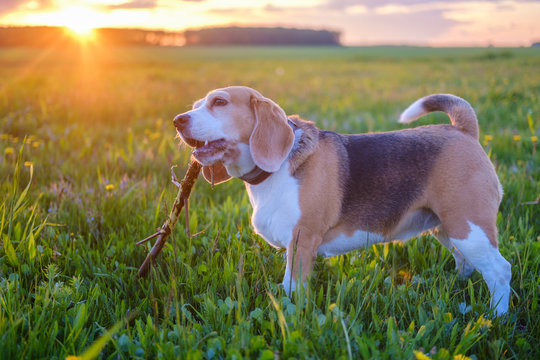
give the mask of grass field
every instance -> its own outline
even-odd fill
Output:
[[[0,49],[0,353],[2,358],[59,359],[77,355],[107,359],[155,358],[218,359],[274,359],[279,358],[352,359],[540,359],[540,208],[538,204],[540,176],[540,49],[287,48],[111,49],[83,48],[75,50]],[[189,219],[191,233],[203,232],[187,239],[182,219],[160,257],[152,277],[137,280],[136,273],[149,248],[136,246],[135,242],[153,233],[162,223],[178,190],[170,183],[169,166],[178,163],[177,174],[182,177],[190,157],[189,150],[178,145],[171,119],[211,89],[234,84],[250,85],[276,101],[290,114],[297,113],[327,129],[351,133],[406,128],[396,122],[400,112],[416,99],[433,92],[450,92],[466,98],[477,111],[483,145],[496,167],[505,191],[498,220],[501,253],[511,262],[513,274],[510,312],[506,319],[492,319],[489,314],[489,291],[478,272],[467,281],[458,280],[451,254],[428,235],[402,243],[379,245],[330,259],[318,259],[309,288],[288,299],[278,286],[284,271],[283,251],[276,251],[252,232],[249,220],[251,208],[242,183],[238,179],[213,188],[200,179],[192,193]],[[434,113],[417,124],[448,122],[445,116]]]

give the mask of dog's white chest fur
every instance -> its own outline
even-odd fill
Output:
[[[293,230],[299,220],[301,213],[299,203],[299,185],[297,179],[289,174],[288,166],[288,162],[284,162],[280,169],[263,182],[257,185],[251,185],[247,184],[246,186],[253,209],[252,219],[252,224],[256,232],[260,235],[271,245],[277,248],[286,248],[292,239],[293,235]]]

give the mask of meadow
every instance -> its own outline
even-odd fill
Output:
[[[96,357],[104,359],[281,359],[294,358],[339,359],[540,359],[540,160],[538,142],[540,131],[540,49],[324,48],[101,48],[90,45],[74,49],[0,49],[0,355],[4,359],[83,359]],[[192,236],[187,238],[183,216],[149,277],[140,279],[135,276],[151,245],[135,246],[162,224],[178,189],[170,183],[170,165],[177,164],[177,176],[182,177],[191,154],[176,138],[171,119],[213,88],[236,84],[252,86],[281,105],[288,114],[298,114],[323,128],[348,133],[401,129],[408,127],[396,122],[401,111],[419,97],[436,92],[454,93],[468,100],[476,110],[480,125],[480,141],[494,163],[505,191],[498,219],[500,251],[512,265],[512,292],[509,316],[495,319],[490,315],[488,290],[478,271],[467,281],[458,280],[452,255],[433,238],[425,235],[407,242],[378,245],[333,258],[318,258],[309,286],[288,299],[278,285],[285,269],[284,252],[269,247],[250,227],[251,206],[240,179],[214,187],[199,179],[190,198],[189,226]],[[410,126],[449,121],[443,114],[433,114]]]

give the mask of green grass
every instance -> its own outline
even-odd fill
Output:
[[[0,49],[0,352],[2,358],[61,359],[71,355],[98,356],[105,359],[158,358],[216,359],[333,358],[395,359],[430,358],[539,359],[540,309],[540,213],[539,208],[540,158],[534,136],[540,136],[540,51],[536,49],[295,48],[208,48],[178,49],[140,48],[61,50],[20,49]],[[252,232],[249,221],[251,207],[241,181],[234,180],[213,189],[204,181],[198,181],[191,198],[190,231],[203,233],[188,239],[180,220],[151,277],[137,280],[136,273],[150,246],[138,247],[135,242],[153,233],[162,222],[177,192],[169,179],[169,165],[178,163],[177,174],[182,177],[190,152],[178,145],[171,119],[211,89],[234,84],[251,85],[279,103],[289,114],[297,113],[326,129],[352,133],[406,128],[396,123],[399,113],[415,99],[433,92],[450,92],[468,99],[478,113],[482,141],[495,166],[505,190],[498,221],[501,253],[512,263],[512,295],[509,315],[505,320],[489,318],[489,290],[477,272],[467,281],[458,281],[451,254],[430,237],[372,247],[334,258],[318,259],[308,289],[288,299],[278,285],[284,273],[283,252],[274,250]],[[448,122],[443,115],[434,114],[417,124]]]

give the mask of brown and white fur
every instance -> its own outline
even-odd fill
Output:
[[[508,312],[510,290],[511,266],[498,251],[496,220],[502,193],[502,189],[493,166],[478,141],[478,123],[473,109],[464,99],[448,94],[430,95],[415,102],[402,114],[400,122],[410,122],[431,111],[444,111],[450,116],[451,124],[430,125],[399,131],[352,135],[345,135],[317,129],[314,124],[294,116],[289,118],[278,105],[251,88],[236,86],[213,91],[195,103],[192,110],[176,116],[174,123],[182,140],[195,149],[194,156],[203,166],[203,177],[217,184],[235,177],[243,178],[253,208],[252,223],[257,233],[273,246],[287,249],[287,262],[283,286],[288,295],[296,289],[298,278],[304,283],[311,273],[315,255],[335,256],[379,242],[408,239],[429,230],[453,254],[459,274],[466,278],[476,269],[483,275],[491,294],[491,304],[497,316]]]

